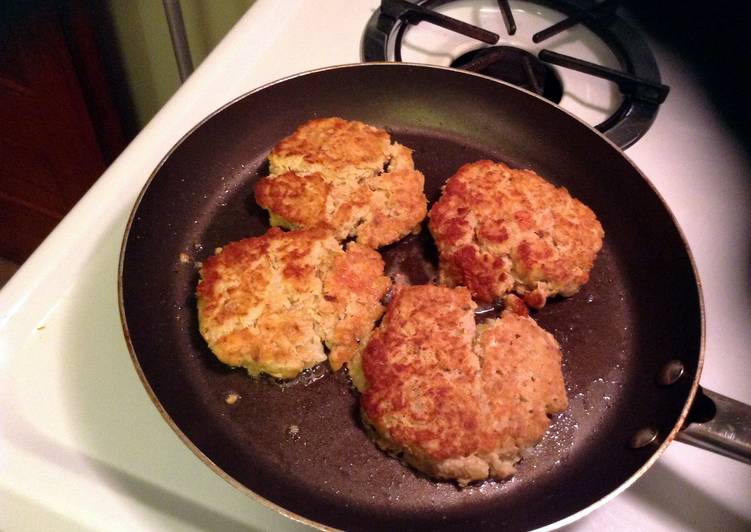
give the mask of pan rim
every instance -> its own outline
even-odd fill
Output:
[[[697,370],[683,408],[673,428],[662,443],[636,472],[602,498],[573,514],[535,530],[554,530],[583,518],[625,491],[658,460],[680,431],[688,415],[699,386],[705,355],[706,319],[702,285],[693,254],[683,231],[670,207],[652,182],[621,148],[603,134],[572,113],[536,94],[527,90],[485,75],[454,68],[416,63],[379,61],[366,63],[347,63],[308,70],[277,79],[250,90],[232,99],[207,115],[186,132],[168,151],[155,167],[141,189],[131,209],[121,242],[118,264],[117,284],[119,315],[125,341],[135,370],[150,399],[165,421],[187,447],[216,474],[234,487],[262,505],[296,522],[321,530],[339,530],[289,510],[258,494],[224,471],[188,438],[164,407],[146,378],[131,341],[124,304],[123,276],[125,265],[125,256],[132,227],[142,201],[163,165],[172,155],[194,132],[216,116],[239,101],[272,87],[300,77],[336,70],[379,67],[392,68],[414,68],[449,71],[455,74],[477,77],[526,94],[563,113],[596,134],[621,156],[638,174],[655,195],[670,218],[680,238],[687,255],[696,284],[700,323]]]

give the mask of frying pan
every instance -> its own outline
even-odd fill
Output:
[[[686,423],[692,403],[713,407],[733,400],[701,394],[698,384],[703,358],[704,321],[700,289],[691,255],[673,217],[649,182],[619,149],[587,125],[538,96],[480,75],[425,65],[373,63],[336,67],[302,74],[262,87],[228,104],[193,129],[164,158],[141,193],[127,227],[120,259],[119,299],[124,330],[136,369],[151,399],[177,434],[202,460],[233,485],[291,517],[313,525],[350,529],[529,529],[571,522],[626,488],[653,463]],[[358,417],[357,397],[344,372],[332,373],[323,365],[289,385],[251,377],[218,363],[198,333],[194,293],[198,277],[195,264],[229,241],[263,233],[268,227],[267,215],[252,200],[253,183],[267,171],[265,158],[272,146],[306,120],[327,115],[359,120],[388,129],[394,139],[414,149],[415,165],[426,175],[426,196],[434,202],[444,181],[465,163],[485,157],[534,170],[588,204],[600,218],[607,237],[588,284],[572,298],[552,300],[533,317],[561,343],[570,408],[554,418],[546,437],[522,460],[512,481],[484,483],[461,490],[449,483],[432,481],[380,452],[366,436]],[[389,273],[402,272],[414,283],[426,283],[436,265],[435,251],[426,230],[382,250]],[[713,433],[711,422],[698,437],[704,443]],[[693,417],[714,417],[696,408]]]

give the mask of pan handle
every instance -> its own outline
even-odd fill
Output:
[[[709,390],[699,387],[695,398],[683,429],[675,436],[678,441],[709,450],[751,465],[751,406]]]

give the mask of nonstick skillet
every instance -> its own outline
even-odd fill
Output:
[[[728,453],[749,453],[748,416],[725,411],[739,404],[698,388],[703,356],[704,321],[700,288],[690,253],[673,217],[649,182],[619,149],[586,124],[539,97],[490,78],[457,70],[420,65],[371,63],[336,67],[303,74],[267,85],[232,102],[199,124],[170,151],[146,184],[130,217],[121,252],[119,290],[122,324],[135,366],[149,395],[172,428],[201,459],[232,484],[288,516],[314,525],[348,529],[529,529],[568,522],[592,510],[627,487],[653,463],[677,434]],[[513,480],[486,483],[459,491],[453,484],[432,481],[380,452],[364,433],[357,411],[357,398],[344,372],[333,374],[323,365],[290,385],[256,379],[218,363],[198,333],[194,293],[198,277],[196,265],[228,241],[263,233],[268,227],[267,215],[252,200],[253,183],[268,170],[264,159],[273,145],[307,119],[330,116],[359,120],[388,129],[394,139],[414,149],[415,165],[426,175],[426,195],[434,202],[444,181],[464,163],[486,157],[536,171],[591,206],[607,233],[589,283],[572,298],[552,300],[533,317],[561,343],[570,408],[554,418],[549,434],[523,459]],[[413,284],[428,282],[436,265],[435,251],[426,230],[382,250],[389,273],[403,272]],[[727,415],[734,416],[735,443],[716,438]],[[694,419],[711,423],[690,425],[690,434],[679,430]]]

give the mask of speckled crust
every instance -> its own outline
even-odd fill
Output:
[[[323,229],[288,232],[273,227],[265,235],[230,243],[203,263],[197,291],[199,330],[218,359],[228,365],[246,368],[251,375],[265,373],[277,378],[293,378],[303,370],[327,359],[322,342],[330,348],[329,360],[333,369],[338,369],[363,348],[383,310],[380,301],[390,286],[390,280],[383,275],[384,263],[378,253],[353,242],[345,252],[334,238]]]
[[[323,294],[319,305],[320,325],[324,333],[324,340],[330,351],[328,360],[335,371],[353,359],[367,344],[376,321],[381,318],[384,309],[380,302],[391,286],[391,280],[384,275],[384,263],[380,255],[376,251],[356,243],[350,243],[345,253],[338,254],[334,259],[330,272],[324,278]]]
[[[380,326],[359,359],[361,375],[361,408],[364,421],[370,426],[379,446],[397,455],[416,468],[438,479],[455,479],[462,485],[489,477],[501,479],[512,475],[523,451],[541,439],[549,424],[549,415],[566,409],[567,401],[561,369],[561,352],[555,339],[526,314],[526,307],[515,296],[500,318],[476,326],[473,313],[475,305],[467,288],[425,286],[398,287]]]
[[[384,130],[356,121],[350,121],[335,117],[310,120],[302,124],[290,135],[279,142],[272,150],[269,156],[271,174],[280,174],[286,171],[310,173],[315,172],[336,174],[344,172],[366,178],[383,169],[384,164],[387,160],[391,142],[389,134]]]
[[[255,188],[256,201],[271,213],[272,223],[293,229],[323,226],[333,231],[338,240],[356,236],[357,242],[372,248],[377,248],[395,241],[418,228],[427,211],[427,201],[423,191],[425,177],[414,168],[410,149],[392,142],[387,132],[360,122],[333,118],[310,120],[300,126],[295,132],[278,143],[269,155],[270,175],[259,180]]]
[[[586,205],[571,197],[565,188],[557,188],[532,171],[511,169],[505,164],[482,160],[462,166],[447,182],[441,196],[429,213],[429,227],[440,253],[440,283],[449,286],[466,285],[478,301],[490,302],[512,292],[519,294],[530,307],[541,308],[549,296],[572,296],[587,281],[604,236],[603,230],[595,215]]]

